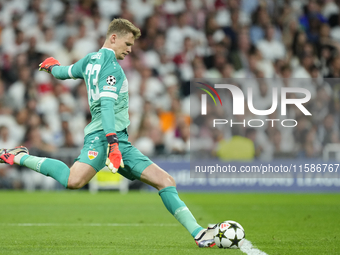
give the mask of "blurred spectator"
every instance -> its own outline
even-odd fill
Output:
[[[271,127],[268,127],[267,132],[268,132],[268,136],[271,143],[272,154],[272,158],[280,159],[285,158],[290,158],[295,157],[295,151],[291,148],[294,147],[289,145],[291,144],[287,144],[287,140],[285,138],[284,133],[282,133],[279,129]]]
[[[190,149],[190,127],[188,118],[185,116],[178,116],[180,115],[176,116],[176,122],[175,120],[176,125],[175,129],[171,130],[167,132],[167,142],[166,146],[170,153],[175,154],[185,154],[189,153]]]
[[[26,100],[30,98],[35,96],[36,91],[34,85],[35,87],[34,82],[31,78],[30,69],[27,67],[22,67],[19,71],[19,80],[15,82],[15,83],[11,85],[8,91],[8,95],[10,98],[14,109],[17,110],[22,109],[25,105]]]
[[[51,27],[44,27],[43,29],[44,37],[40,40],[38,42],[36,47],[37,51],[41,52],[45,54],[53,56],[57,56],[56,53],[61,49],[61,45],[58,41],[54,39],[54,29]]]
[[[27,58],[26,61],[28,63],[24,63],[30,66],[37,66],[39,65],[43,54],[37,51],[37,41],[36,37],[33,36],[29,38],[29,48],[26,55],[23,55]]]
[[[331,25],[331,29],[330,34],[331,38],[338,42],[340,42],[340,22],[339,8],[337,13],[332,15],[329,20],[329,24]]]
[[[32,126],[32,127],[28,129],[26,135],[25,134],[26,140],[24,144],[32,153],[33,155],[33,150],[35,155],[39,155],[41,157],[48,157],[50,156],[52,152],[54,152],[56,148],[51,144],[49,144],[43,141],[42,136],[40,132],[39,127],[36,127]]]
[[[314,128],[311,128],[311,129],[307,131],[307,129],[303,134],[303,142],[302,147],[298,154],[298,158],[306,158],[310,159],[317,158],[320,156],[320,151],[321,145],[316,135],[316,132]]]
[[[136,135],[132,133],[132,137],[133,139],[135,135],[136,136],[136,140],[134,142],[135,146],[143,153],[148,156],[150,156],[154,155],[155,151],[155,142],[159,143],[159,141],[155,139],[155,140],[152,139],[150,134],[155,131],[155,128],[160,125],[158,120],[158,116],[157,116],[151,103],[149,102],[145,102],[144,106],[144,110],[141,117],[139,127]]]
[[[308,39],[312,42],[316,42],[318,39],[318,34],[321,23],[325,23],[326,21],[325,17],[324,17],[320,11],[320,6],[317,0],[310,0],[304,9],[304,13],[299,19],[299,21],[301,25],[307,33]]]
[[[259,159],[260,155],[262,154],[263,150],[262,146],[257,142],[257,132],[255,128],[247,128],[245,132],[245,137],[249,139],[253,142],[254,145],[255,153],[254,157],[257,159]]]
[[[320,142],[324,145],[328,143],[339,143],[339,126],[334,122],[334,118],[332,114],[328,114],[324,119],[322,125],[321,123],[318,129],[318,135]]]
[[[0,126],[0,144],[1,148],[12,148],[16,146],[17,141],[13,139],[10,138],[9,128],[6,126]]]
[[[294,55],[295,56],[299,56],[303,54],[303,50],[304,46],[307,42],[307,36],[305,32],[300,30],[295,32],[292,44],[292,51]]]
[[[330,59],[330,63],[329,74],[327,77],[328,78],[340,78],[340,55],[335,55]]]
[[[258,41],[257,46],[257,47],[261,52],[264,58],[273,61],[273,60],[280,59],[284,58],[285,54],[285,49],[283,44],[279,41],[274,39],[274,35],[275,31],[273,26],[272,25],[268,25],[265,29],[265,38],[261,40]]]
[[[86,55],[91,52],[97,51],[98,47],[96,39],[88,35],[89,31],[88,32],[86,26],[83,21],[79,26],[78,28],[78,32],[74,46],[74,47],[76,54],[77,59],[81,59],[82,58]]]
[[[293,73],[292,78],[311,78],[309,71],[313,65],[314,56],[310,53],[301,53],[304,54],[300,56],[300,65]]]
[[[165,1],[164,7],[163,7],[165,12],[171,15],[175,15],[185,11],[185,4],[184,0],[172,0],[168,1]]]
[[[69,65],[77,61],[78,57],[77,52],[74,46],[76,40],[74,36],[70,36],[65,39],[63,46],[56,50],[56,56],[58,56],[58,61],[64,65]]]
[[[0,114],[11,114],[13,112],[11,100],[6,94],[6,90],[4,82],[0,79]]]
[[[135,17],[134,19],[136,23],[138,26],[142,26],[143,25],[146,18],[150,16],[154,13],[154,8],[153,4],[151,0],[132,0],[134,1],[129,1],[129,5],[128,5],[131,12],[134,16]]]
[[[178,14],[176,18],[176,25],[173,26],[168,29],[166,35],[166,47],[167,53],[171,56],[173,56],[183,50],[184,40],[187,37],[191,37],[195,44],[196,43],[198,34],[196,30],[196,29],[187,25],[187,16],[186,12],[181,12],[183,13]]]
[[[68,38],[77,34],[78,32],[78,27],[76,23],[77,19],[76,14],[74,11],[70,10],[65,13],[64,13],[62,21],[56,28],[55,37],[60,43],[62,43]]]
[[[270,24],[270,19],[269,15],[267,11],[264,6],[259,6],[252,14],[252,23],[250,29],[250,37],[253,44],[256,45],[260,39],[261,40],[264,36],[264,27]]]
[[[6,48],[9,47],[15,43],[16,34],[14,33],[20,29],[19,25],[20,21],[21,18],[19,14],[16,14],[12,16],[11,24],[6,26],[2,29],[1,36],[1,40],[3,48],[3,51],[6,52]]]
[[[315,124],[318,125],[323,121],[329,112],[329,105],[331,94],[331,90],[329,87],[325,86],[319,86],[317,90],[317,94],[313,104],[311,108],[311,111],[313,118]]]
[[[14,57],[18,54],[25,52],[28,50],[28,44],[25,40],[23,31],[19,29],[16,29],[14,32],[14,41],[8,44],[4,44],[4,52],[8,54],[10,57]]]
[[[230,26],[227,26],[223,28],[224,32],[229,39],[230,41],[230,47],[232,51],[236,49],[237,47],[237,40],[238,32],[240,31],[241,27],[240,23],[239,22],[239,10],[237,9],[232,9],[231,16],[231,22]]]
[[[232,64],[236,71],[237,71],[243,68],[248,69],[249,64],[248,61],[248,53],[250,49],[251,44],[250,43],[249,35],[245,31],[238,34],[237,45],[237,50],[232,51],[229,56]]]

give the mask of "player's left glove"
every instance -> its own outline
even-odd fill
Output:
[[[53,58],[54,57],[50,57],[46,59],[39,65],[39,71],[44,71],[48,73],[51,73],[53,67],[56,66],[60,66],[60,65],[59,61]]]
[[[108,157],[106,160],[106,164],[110,170],[114,173],[116,173],[120,167],[124,168],[124,164],[122,158],[121,152],[119,150],[119,142],[116,134],[115,133],[111,133],[106,135],[108,142]]]

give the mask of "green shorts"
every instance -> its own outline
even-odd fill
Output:
[[[116,132],[119,140],[119,150],[121,151],[124,164],[124,168],[119,168],[118,173],[131,180],[139,179],[144,169],[153,163],[148,157],[144,155],[128,141],[128,134],[126,130],[122,130],[124,131]],[[84,141],[84,145],[78,158],[74,160],[85,163],[90,165],[98,172],[106,166],[105,164],[107,157],[107,149],[108,143],[105,134],[103,130],[91,133],[86,136]]]

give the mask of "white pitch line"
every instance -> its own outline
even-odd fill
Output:
[[[250,241],[246,239],[245,240],[243,244],[240,249],[242,252],[247,254],[248,255],[268,255],[268,254],[254,247]]]
[[[163,224],[133,223],[82,223],[84,224],[78,223],[0,223],[0,226],[8,226],[29,227],[33,227],[38,226],[36,227],[64,226],[75,226],[82,227],[80,226],[89,227],[174,227],[181,226],[178,224]]]

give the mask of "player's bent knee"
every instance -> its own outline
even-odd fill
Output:
[[[82,179],[78,179],[72,178],[74,179],[70,179],[68,180],[68,184],[67,188],[70,189],[78,189],[82,188],[85,184],[83,180]]]
[[[176,183],[174,179],[170,174],[169,176],[169,183],[170,185],[168,186],[176,186]]]
[[[141,176],[140,180],[145,183],[150,185],[155,188],[159,190],[161,190],[167,187],[172,186],[176,186],[176,182],[175,182],[174,178],[165,171],[155,164],[153,164],[144,170]]]
[[[174,179],[171,175],[167,174],[160,182],[157,188],[159,189],[157,190],[160,190],[170,186],[175,186],[176,188],[176,183]]]

